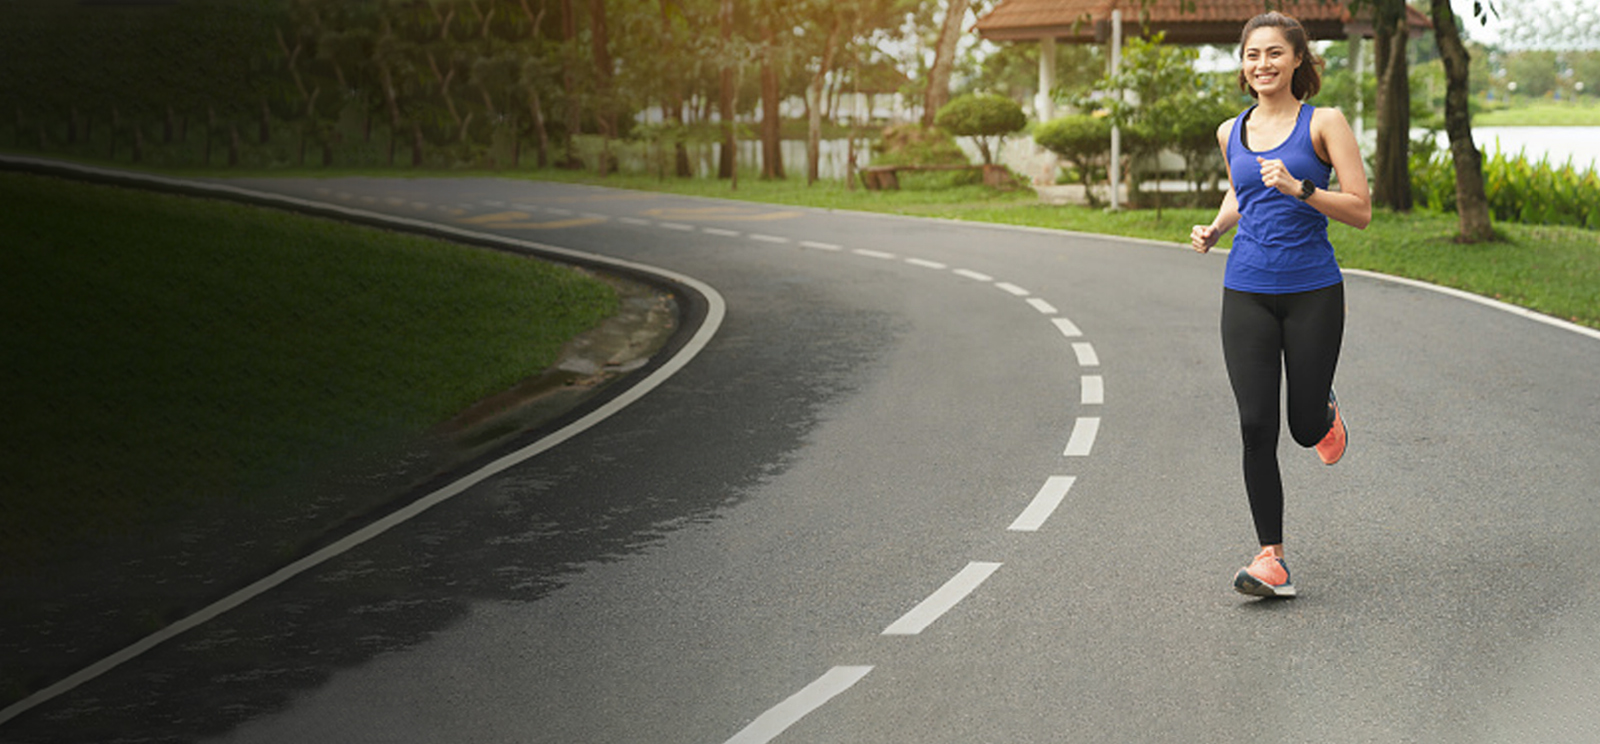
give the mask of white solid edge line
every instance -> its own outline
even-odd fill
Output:
[[[1029,504],[1007,529],[1011,531],[1028,532],[1037,531],[1059,506],[1075,482],[1075,476],[1050,476]]]
[[[1002,563],[980,562],[971,562],[955,576],[903,616],[885,629],[880,635],[915,635],[919,634],[973,591],[1000,567]]]
[[[1087,342],[1077,342],[1072,344],[1073,349],[1078,361],[1079,365],[1085,367],[1092,367],[1099,366],[1099,360],[1096,352],[1092,344]]]
[[[765,744],[775,738],[808,714],[857,683],[872,670],[873,666],[839,666],[833,668],[798,692],[762,714],[726,742],[726,744]]]
[[[1412,279],[1357,269],[1342,269],[1343,273],[1381,280],[1432,291],[1472,302],[1558,328],[1590,337],[1596,339],[1600,339],[1600,329],[1591,328],[1532,310],[1461,290]]]
[[[1102,405],[1104,401],[1104,388],[1103,377],[1096,375],[1083,375],[1081,379],[1081,405]]]
[[[653,274],[687,285],[704,296],[708,305],[706,318],[681,350],[645,378],[583,417],[537,441],[504,456],[313,553],[299,559],[261,579],[1,710],[0,724],[81,685],[171,639],[225,613],[303,573],[374,538],[491,477],[559,445],[625,408],[672,377],[704,349],[721,325],[727,312],[724,298],[708,284],[672,271],[598,255],[443,225],[229,186],[49,162],[51,166],[66,165],[86,171],[108,173],[119,177],[233,193],[272,202],[301,205],[435,231],[535,249],[546,254],[560,255]]]
[[[1078,417],[1063,453],[1064,456],[1080,457],[1089,455],[1096,440],[1100,424],[1100,417]]]

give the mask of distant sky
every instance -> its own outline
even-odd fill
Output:
[[[1510,49],[1600,50],[1600,0],[1495,0],[1501,12],[1498,20],[1492,17],[1486,28],[1471,19],[1474,0],[1452,0],[1452,6],[1457,13],[1469,19],[1465,25],[1468,37],[1489,44],[1499,43]]]

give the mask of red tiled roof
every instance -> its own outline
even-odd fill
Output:
[[[1155,0],[1145,9],[1138,0],[1003,0],[977,22],[975,28],[984,38],[992,40],[1035,39],[1045,35],[1072,41],[1096,41],[1097,27],[1110,20],[1112,10],[1121,9],[1125,32],[1136,33],[1142,14],[1153,30],[1165,30],[1170,41],[1193,43],[1234,43],[1244,23],[1267,8],[1265,0]],[[1303,22],[1312,38],[1344,38],[1351,33],[1370,34],[1370,21],[1353,17],[1341,0],[1283,0],[1272,5]],[[1408,19],[1414,33],[1432,26],[1428,18],[1408,5]],[[1370,18],[1370,9],[1361,14]]]

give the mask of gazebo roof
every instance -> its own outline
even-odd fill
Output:
[[[1266,9],[1265,0],[1155,0],[1142,10],[1140,0],[1002,0],[974,26],[983,38],[990,41],[1035,40],[1047,37],[1070,43],[1099,43],[1108,40],[1112,10],[1122,10],[1124,34],[1141,36],[1140,12],[1147,12],[1144,33],[1166,32],[1166,41],[1182,44],[1236,44],[1244,23]],[[1343,39],[1356,36],[1372,37],[1371,9],[1364,9],[1354,16],[1340,0],[1286,0],[1275,4],[1281,12],[1299,19],[1312,39]],[[1430,18],[1407,5],[1408,23],[1413,37],[1432,27]]]

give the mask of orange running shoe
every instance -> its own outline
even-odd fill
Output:
[[[1237,571],[1234,581],[1234,587],[1240,593],[1253,596],[1275,598],[1287,598],[1296,596],[1296,590],[1291,582],[1288,568],[1283,559],[1278,557],[1268,548],[1263,548],[1250,565]]]
[[[1330,388],[1329,399],[1329,409],[1332,420],[1329,431],[1321,441],[1314,446],[1321,461],[1327,465],[1333,465],[1340,461],[1346,450],[1348,432],[1338,406],[1336,397]]]

